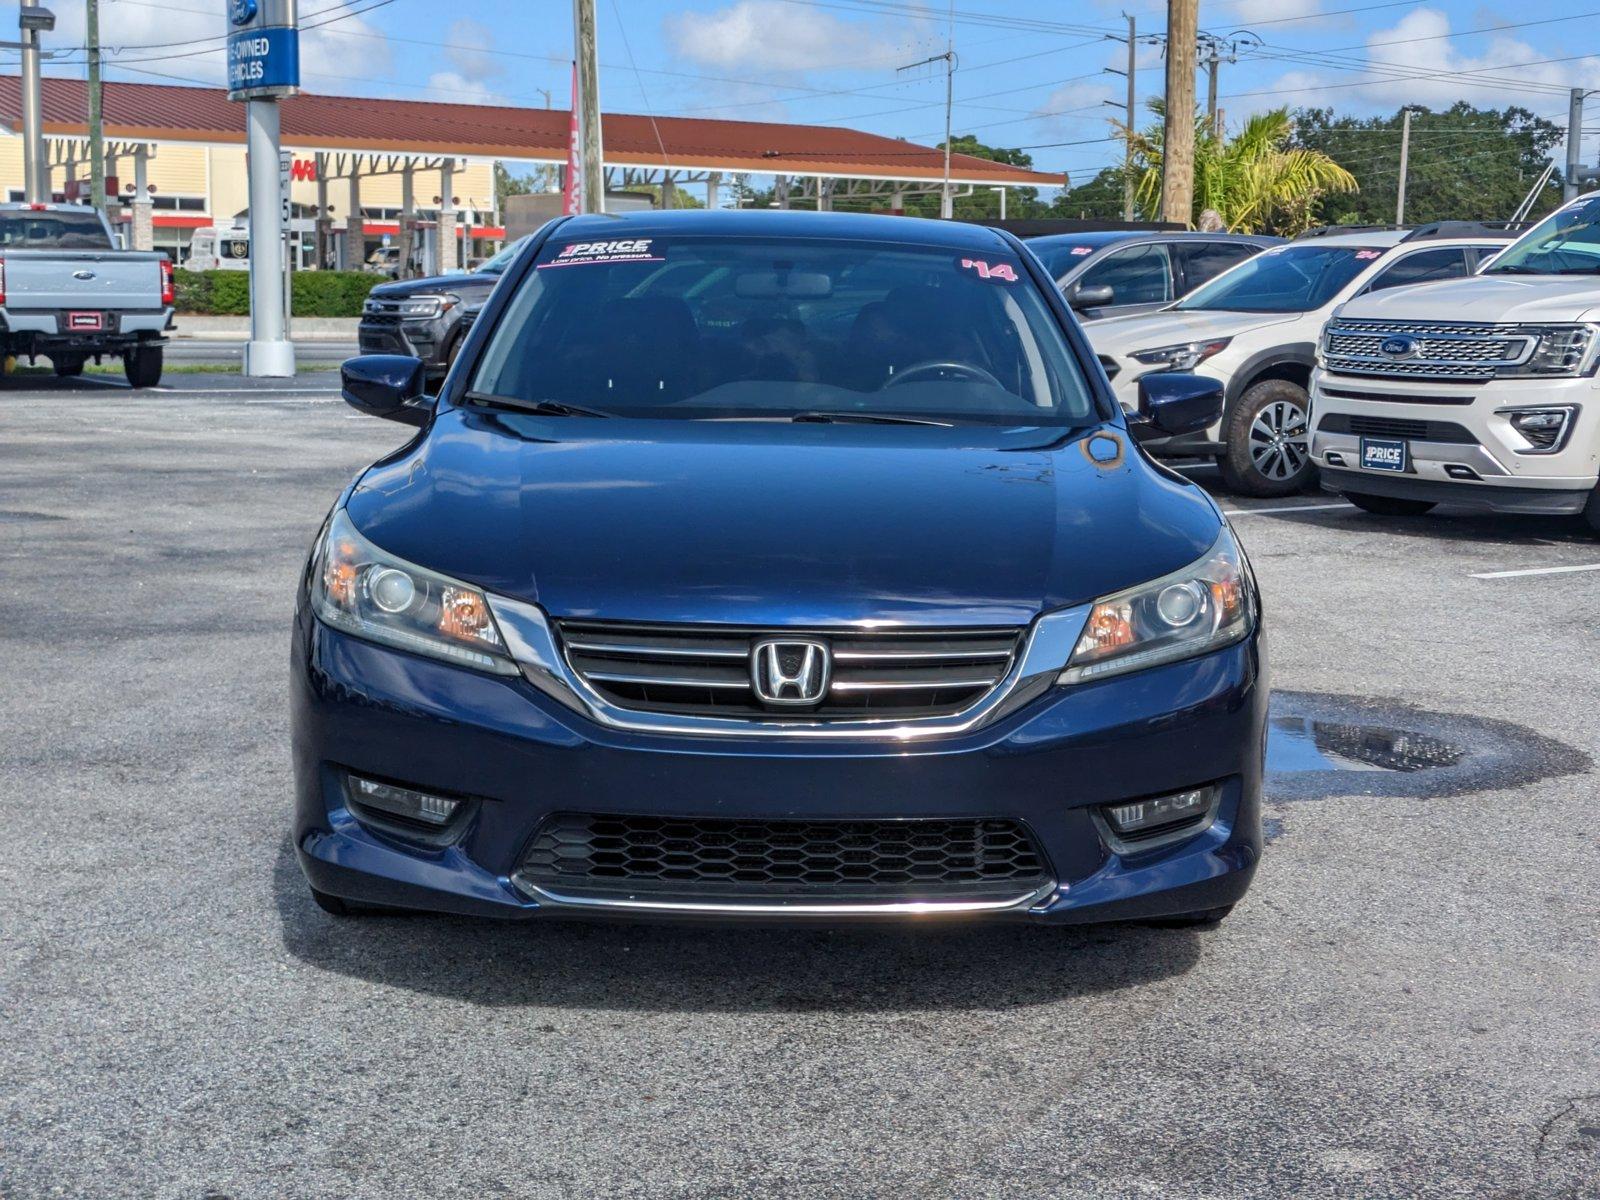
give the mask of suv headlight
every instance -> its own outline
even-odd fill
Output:
[[[1133,352],[1130,357],[1143,364],[1158,366],[1170,371],[1188,371],[1227,348],[1232,338],[1221,338],[1179,344]]]
[[[310,596],[316,616],[332,627],[363,638],[481,670],[508,675],[518,673],[493,618],[485,595],[480,590],[391,556],[360,535],[343,509],[332,516],[314,555]]]
[[[1596,326],[1585,324],[1566,324],[1562,325],[1527,325],[1518,327],[1518,332],[1527,334],[1535,339],[1533,352],[1526,361],[1513,367],[1503,368],[1501,373],[1506,375],[1575,376],[1592,374],[1595,369],[1600,342]]]
[[[420,296],[399,301],[397,310],[402,318],[435,318],[459,302],[455,296]]]
[[[1229,528],[1225,525],[1213,547],[1200,560],[1174,573],[1099,600],[1094,605],[1065,670],[1058,676],[1058,684],[1076,684],[1198,656],[1242,640],[1255,628],[1257,614],[1248,564]]]

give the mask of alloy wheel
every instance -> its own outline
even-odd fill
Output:
[[[1265,478],[1275,481],[1286,481],[1304,470],[1309,461],[1306,412],[1302,405],[1280,400],[1265,405],[1252,421],[1249,428],[1249,445],[1253,465]]]

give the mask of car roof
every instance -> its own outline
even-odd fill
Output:
[[[1157,241],[1235,241],[1251,244],[1275,244],[1285,240],[1274,235],[1229,233],[1225,232],[1209,233],[1175,230],[1096,230],[1082,232],[1041,235],[1027,238],[1026,243],[1032,248],[1059,246],[1100,246],[1134,240]]]
[[[590,214],[572,217],[561,224],[554,235],[562,240],[584,237],[604,239],[663,236],[751,237],[843,240],[879,244],[893,243],[918,245],[961,251],[1009,251],[1011,243],[996,230],[970,223],[895,216],[788,210],[652,210],[617,214]]]

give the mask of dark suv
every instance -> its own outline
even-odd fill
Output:
[[[1118,230],[1050,235],[1028,239],[1026,246],[1038,256],[1061,289],[1081,321],[1156,310],[1180,298],[1226,270],[1285,239],[1266,235]]]
[[[475,271],[383,284],[373,288],[365,304],[359,328],[359,343],[362,354],[396,354],[420,358],[431,381],[442,378],[453,361],[471,323],[463,315],[481,308],[521,244],[520,240],[507,246]]]

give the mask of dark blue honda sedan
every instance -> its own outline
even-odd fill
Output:
[[[295,846],[318,903],[332,914],[395,907],[512,917],[586,913],[784,919],[956,915],[1062,923],[1131,918],[1214,923],[1244,894],[1260,854],[1259,803],[1267,694],[1256,585],[1227,521],[1204,491],[1148,460],[1137,443],[1209,426],[1222,403],[1218,384],[1177,373],[1146,375],[1137,414],[1125,417],[1050,277],[1014,237],[984,228],[895,218],[778,212],[645,214],[556,221],[529,242],[491,296],[437,398],[426,397],[417,360],[375,355],[345,364],[345,397],[361,411],[418,426],[414,440],[361,474],[333,506],[304,574],[293,639]]]

